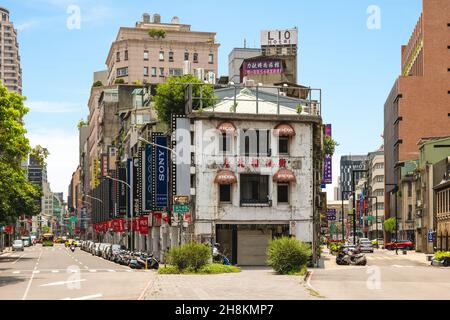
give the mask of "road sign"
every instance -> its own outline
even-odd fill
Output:
[[[173,207],[173,211],[176,213],[182,213],[189,212],[189,205],[174,205]]]

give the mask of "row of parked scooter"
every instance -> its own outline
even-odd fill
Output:
[[[153,254],[149,254],[145,252],[127,250],[123,245],[104,243],[98,243],[88,240],[86,241],[81,241],[81,250],[90,253],[95,256],[101,257],[104,259],[123,265],[128,266],[133,269],[155,269],[155,270],[159,268],[159,261],[155,258]]]

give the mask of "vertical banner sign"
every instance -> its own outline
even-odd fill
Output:
[[[151,212],[153,205],[153,178],[152,174],[153,158],[153,145],[146,145],[144,155],[144,173],[143,192],[144,212]]]
[[[119,215],[126,215],[127,211],[127,188],[125,184],[118,181],[117,185],[119,193]],[[119,180],[124,181],[126,181],[126,168],[121,167],[120,169],[119,167]]]
[[[156,184],[155,203],[156,207],[160,208],[164,208],[168,207],[168,180],[169,176],[168,173],[169,169],[168,162],[168,150],[157,146],[156,149],[155,162],[156,172]],[[167,137],[163,136],[155,136],[155,144],[162,146],[167,147]]]
[[[324,164],[324,176],[323,174],[324,180],[324,184],[332,184],[332,156],[328,155],[325,155]],[[332,135],[332,129],[331,124],[327,124],[325,127],[325,135],[331,137]]]
[[[127,182],[129,186],[133,187],[133,159],[127,159]],[[127,193],[127,213],[130,218],[132,213],[133,212],[132,195],[133,190],[132,190],[127,186],[126,185]]]
[[[134,157],[136,158],[133,158],[133,186],[132,184],[133,190],[133,200],[134,212],[134,216],[138,216],[140,214],[139,197],[140,189],[139,184],[140,180],[139,175],[140,170],[139,167],[140,162],[138,157]]]

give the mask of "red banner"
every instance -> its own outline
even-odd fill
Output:
[[[113,228],[114,232],[124,232],[125,227],[124,220],[125,219],[114,219],[113,222]]]
[[[13,227],[12,225],[8,225],[6,226],[5,227],[5,233],[12,234],[13,232]]]
[[[108,229],[112,229],[113,227],[113,220],[109,220],[107,223],[107,227]]]
[[[148,216],[142,216],[140,217],[139,218],[139,232],[142,234],[148,234],[148,230],[149,226],[148,221]]]

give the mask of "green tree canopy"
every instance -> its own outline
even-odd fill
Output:
[[[186,84],[193,83],[193,97],[200,98],[200,85],[195,85],[204,83],[193,75],[189,74],[186,75],[169,77],[165,83],[158,85],[154,99],[155,103],[155,108],[159,119],[169,125],[172,114],[184,114],[185,106],[185,92]],[[213,88],[209,85],[203,85],[203,107],[212,106],[216,101]],[[198,109],[200,105],[200,99],[195,99],[193,102],[193,109]]]
[[[396,224],[397,222],[395,218],[393,217],[389,218],[384,221],[384,230],[388,232],[393,232],[396,228]]]
[[[41,195],[40,188],[28,182],[25,170],[21,167],[22,161],[27,159],[30,153],[45,159],[48,152],[42,147],[31,149],[29,142],[25,135],[26,131],[23,118],[29,110],[24,104],[25,98],[14,92],[10,92],[7,88],[0,84],[0,191],[0,221],[9,222],[14,222],[19,215],[34,215],[39,213],[38,201]]]
[[[333,156],[335,151],[336,146],[340,146],[339,145],[333,138],[329,136],[325,136],[324,139],[324,151],[325,155],[328,155]]]

